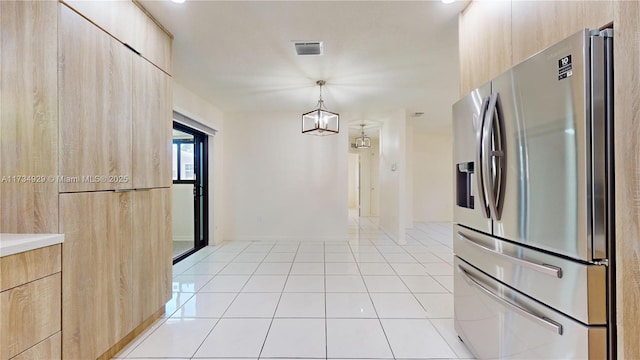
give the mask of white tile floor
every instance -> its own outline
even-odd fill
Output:
[[[310,242],[275,241],[233,242],[206,248],[174,266],[173,289],[175,294],[166,307],[166,314],[118,354],[117,359],[434,359],[465,359],[473,357],[458,339],[453,327],[453,277],[451,241],[451,225],[444,223],[420,223],[407,232],[406,242],[397,244],[380,231],[376,219],[352,217],[350,221],[349,239],[344,241]]]

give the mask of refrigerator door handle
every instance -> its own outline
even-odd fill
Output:
[[[484,252],[490,253],[504,258],[508,261],[516,264],[539,272],[553,277],[562,278],[563,275],[562,268],[555,266],[547,264],[539,264],[509,255],[484,246],[484,245],[478,243],[472,239],[459,232],[457,232],[459,239],[463,240],[471,244],[478,249]]]
[[[496,301],[512,309],[519,314],[546,328],[547,329],[552,331],[559,335],[563,335],[563,326],[560,324],[552,320],[545,317],[541,317],[524,308],[505,299],[488,289],[475,279],[462,267],[458,264],[457,268],[467,283],[477,288],[488,295]]]
[[[479,205],[482,209],[485,218],[491,218],[490,211],[487,204],[487,198],[488,194],[485,190],[484,170],[483,166],[485,159],[483,151],[484,147],[484,134],[485,117],[490,98],[491,97],[487,97],[483,100],[479,120],[479,128],[477,134],[477,140],[476,163],[475,167],[478,192],[480,197]]]
[[[483,129],[483,153],[485,157],[483,163],[484,167],[483,172],[490,175],[484,180],[485,190],[488,197],[489,207],[491,215],[494,220],[501,220],[501,216],[504,203],[506,172],[505,136],[504,125],[504,118],[499,93],[495,93],[491,96],[485,119]]]

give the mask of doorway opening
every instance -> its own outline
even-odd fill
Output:
[[[174,121],[173,128],[172,153],[173,151],[172,168],[173,185],[172,189],[173,199],[172,205],[173,211],[173,260],[174,264],[187,257],[198,250],[208,245],[208,162],[207,135],[199,131]]]
[[[349,213],[355,215],[360,216],[360,158],[359,154],[353,153],[348,153],[348,165],[349,169],[348,178],[349,185],[348,189],[349,207]]]
[[[356,122],[352,123],[349,128],[350,134],[350,147],[348,157],[348,179],[349,183],[348,188],[348,201],[350,218],[354,217],[372,217],[374,218],[379,216],[379,195],[380,137],[380,131],[379,124],[369,120],[364,128],[365,132],[371,139],[371,147],[362,149],[355,148],[355,137],[360,135],[361,127],[361,122]]]

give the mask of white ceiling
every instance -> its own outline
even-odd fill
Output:
[[[460,1],[447,5],[439,1],[187,1],[180,5],[167,0],[142,0],[142,5],[174,35],[174,79],[208,100],[225,112],[266,111],[280,111],[305,112],[315,108],[318,98],[317,79],[324,79],[327,83],[322,92],[326,107],[331,111],[351,113],[354,122],[379,120],[378,114],[404,108],[408,113],[425,112],[423,116],[412,120],[417,131],[449,132],[451,105],[458,97],[458,62],[457,17],[468,1]],[[324,56],[296,56],[293,40],[324,41]]]

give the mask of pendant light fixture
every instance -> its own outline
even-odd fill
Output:
[[[370,148],[371,146],[371,140],[364,132],[364,128],[365,124],[361,124],[361,136],[355,138],[355,148],[358,149]]]
[[[320,86],[320,95],[316,109],[302,115],[302,133],[303,133],[321,136],[336,134],[339,132],[339,114],[326,110],[322,96],[322,87],[327,83],[323,80],[319,80],[315,83]]]

